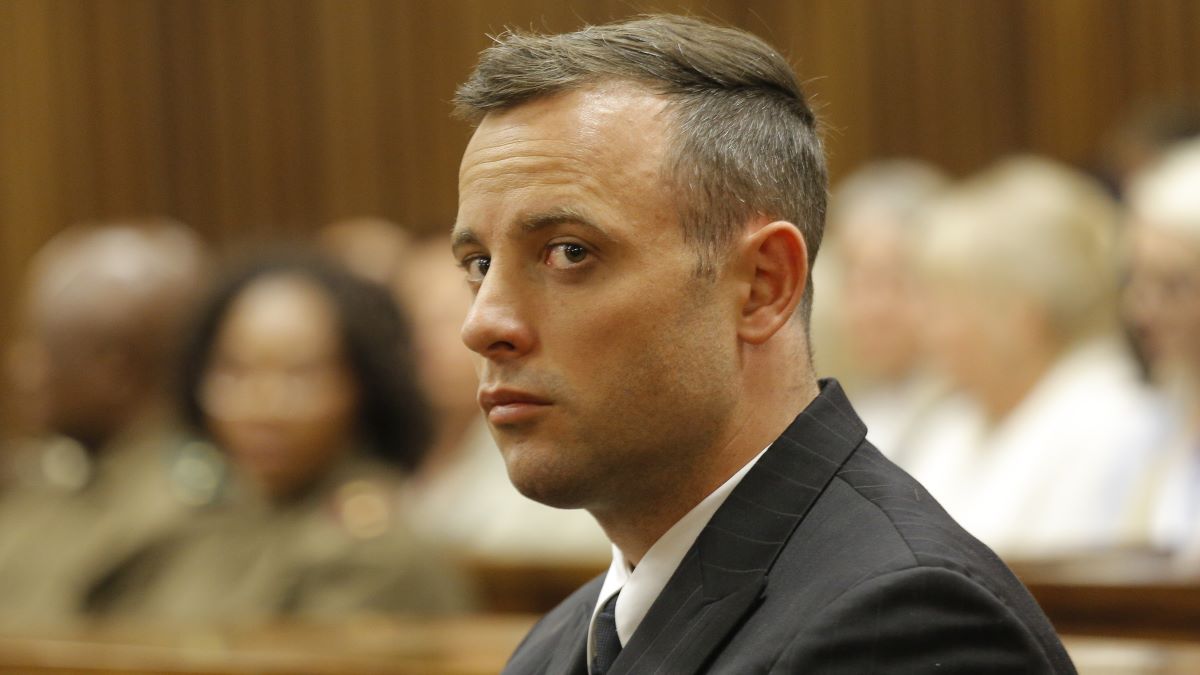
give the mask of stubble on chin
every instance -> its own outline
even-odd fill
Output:
[[[506,466],[509,480],[520,493],[528,498],[548,506],[565,509],[583,508],[587,507],[589,493],[596,488],[595,481],[589,481],[583,471],[569,465],[571,449],[562,444],[557,444],[552,448],[528,441],[507,441],[502,437],[497,437]]]

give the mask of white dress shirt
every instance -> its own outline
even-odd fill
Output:
[[[591,667],[596,616],[611,596],[620,592],[615,609],[615,621],[620,642],[623,647],[636,630],[694,542],[712,517],[733,490],[770,446],[769,445],[679,520],[651,546],[636,568],[632,567],[618,547],[612,546],[613,558],[600,592],[589,627],[587,642],[587,662]]]

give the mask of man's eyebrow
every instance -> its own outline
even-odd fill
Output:
[[[528,215],[521,220],[521,232],[527,234],[564,224],[571,224],[578,225],[604,240],[611,241],[612,237],[605,229],[596,224],[585,214],[575,209],[567,207],[561,207]]]
[[[573,224],[587,230],[600,239],[610,242],[614,240],[610,234],[580,211],[567,207],[559,207],[547,211],[530,214],[519,221],[520,228],[511,234],[518,236],[526,235],[564,224]],[[482,243],[474,231],[466,227],[452,231],[450,239],[452,251],[457,251],[461,246],[481,246]]]
[[[453,251],[463,246],[470,245],[477,245],[480,243],[478,238],[472,230],[464,228],[453,230],[451,236],[451,250]]]

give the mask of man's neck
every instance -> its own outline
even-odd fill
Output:
[[[779,437],[797,416],[820,392],[813,381],[787,395],[777,391],[771,405],[744,405],[740,407],[731,430],[722,441],[709,450],[696,455],[698,461],[687,467],[680,467],[680,472],[669,480],[652,486],[641,498],[626,496],[616,504],[588,508],[613,544],[619,548],[631,565],[637,565],[652,546],[676,523]]]

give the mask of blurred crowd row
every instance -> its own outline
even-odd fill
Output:
[[[1162,148],[1111,190],[1082,172],[1032,155],[1008,157],[963,180],[951,181],[934,168],[918,162],[896,161],[867,165],[840,183],[833,192],[826,246],[816,270],[817,315],[813,326],[818,370],[842,376],[869,429],[868,438],[919,480],[966,528],[1010,560],[1098,556],[1119,551],[1161,552],[1182,570],[1200,573],[1200,141],[1199,137]]]
[[[477,409],[474,364],[458,333],[471,299],[461,271],[450,257],[447,232],[420,238],[387,221],[365,219],[330,224],[310,240],[240,251],[229,261],[212,254],[194,233],[180,223],[157,220],[77,225],[55,236],[32,260],[24,293],[21,332],[4,353],[9,421],[0,464],[0,630],[45,630],[97,619],[178,624],[249,622],[289,617],[318,618],[365,612],[437,613],[473,608],[475,588],[462,570],[475,560],[605,564],[610,546],[587,513],[546,508],[517,494]]]

